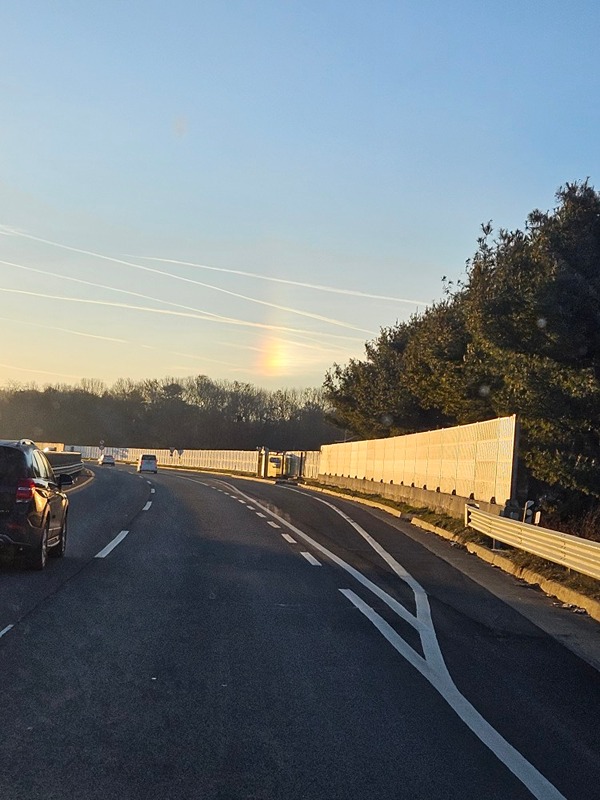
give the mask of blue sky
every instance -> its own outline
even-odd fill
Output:
[[[530,2],[278,0],[68,1],[20,0],[0,8],[0,338],[0,382],[74,383],[85,377],[104,380],[205,374],[212,378],[245,381],[266,387],[321,385],[326,368],[362,354],[365,340],[442,296],[442,275],[457,279],[475,249],[480,223],[492,219],[497,227],[520,228],[532,208],[551,209],[559,185],[588,177],[598,187],[600,110],[597,53],[600,7],[595,0]]]

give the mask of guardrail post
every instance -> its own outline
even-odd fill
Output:
[[[464,521],[465,527],[469,527],[470,523],[470,515],[469,504],[465,504],[464,515]]]

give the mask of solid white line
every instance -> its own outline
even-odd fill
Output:
[[[290,535],[286,533],[283,533],[282,536],[287,542],[292,543],[296,543],[296,540]]]
[[[268,521],[268,525],[272,526],[271,527],[279,529],[280,527],[281,526],[272,521]]]
[[[564,796],[529,762],[495,730],[460,692],[454,683],[448,671],[433,627],[427,594],[417,581],[365,531],[336,507],[323,501],[343,517],[376,548],[392,568],[412,589],[415,596],[417,616],[413,615],[383,590],[356,569],[284,518],[254,500],[256,504],[316,550],[351,575],[362,585],[382,600],[403,619],[419,632],[425,659],[414,650],[372,609],[350,590],[340,590],[372,621],[377,618],[376,626],[401,655],[425,677],[455,712],[482,742],[528,789],[537,800],[567,800]],[[240,492],[247,500],[252,499]]]
[[[148,501],[142,509],[142,511],[148,511],[150,508],[152,504],[152,501]]]
[[[459,691],[449,676],[440,675],[415,653],[390,625],[358,596],[352,590],[340,590],[375,626],[394,648],[425,677],[465,724],[528,789],[537,800],[565,800],[567,799],[531,764],[495,730]]]
[[[104,558],[128,535],[129,531],[127,530],[123,530],[104,548],[94,557],[99,558]]]
[[[15,626],[13,624],[9,624],[1,631],[0,632],[0,637],[4,636],[7,633]]]
[[[301,554],[311,565],[316,566],[321,566],[321,564],[311,553],[307,552],[301,552]]]
[[[412,575],[367,532],[362,527],[335,505],[321,498],[315,497],[313,499],[327,506],[344,519],[372,548],[387,563],[400,579],[406,583],[412,591],[415,599],[416,611],[416,617],[424,625],[420,632],[421,642],[426,661],[431,665],[435,665],[440,674],[447,673],[447,669],[437,640],[432,620],[428,597],[425,591]],[[292,491],[303,494],[297,490],[291,489]]]

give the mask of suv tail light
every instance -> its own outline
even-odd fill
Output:
[[[20,479],[17,485],[16,494],[16,502],[28,502],[33,499],[36,485],[35,481],[31,479]]]

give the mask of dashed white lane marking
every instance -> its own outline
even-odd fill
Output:
[[[236,498],[238,502],[242,504],[247,505],[245,501],[240,499],[238,499]]]
[[[151,488],[150,492],[152,493],[150,494],[154,494],[156,490],[154,489],[156,488]]]
[[[321,564],[311,553],[307,552],[301,552],[301,554],[311,565],[316,566],[321,566]]]
[[[490,724],[460,692],[454,683],[445,664],[432,622],[427,594],[418,582],[360,526],[335,506],[319,499],[348,521],[385,559],[399,577],[410,586],[414,594],[417,613],[416,617],[356,569],[284,518],[254,500],[257,505],[325,557],[342,568],[410,624],[420,635],[424,656],[420,655],[408,645],[388,623],[351,590],[340,590],[375,626],[403,657],[420,672],[466,725],[480,740],[524,785],[537,800],[566,800],[564,796],[517,750]]]
[[[249,505],[247,506],[249,511],[255,511],[254,507],[253,507]]]
[[[148,501],[142,509],[142,511],[148,511],[150,508],[152,504],[152,501]]]
[[[0,638],[10,631],[14,626],[12,625],[14,624],[10,624],[0,631]]]
[[[283,533],[282,536],[287,542],[292,543],[296,543],[296,540],[290,535],[286,533]]]
[[[128,535],[129,531],[127,530],[123,530],[104,548],[100,552],[96,554],[95,558],[104,558]]]
[[[266,518],[266,515],[260,512],[256,512],[257,516],[262,518]]]
[[[147,484],[151,485],[151,481],[150,480],[146,480]]]
[[[268,521],[268,523],[267,524],[274,528],[280,528],[280,525],[272,521]]]

